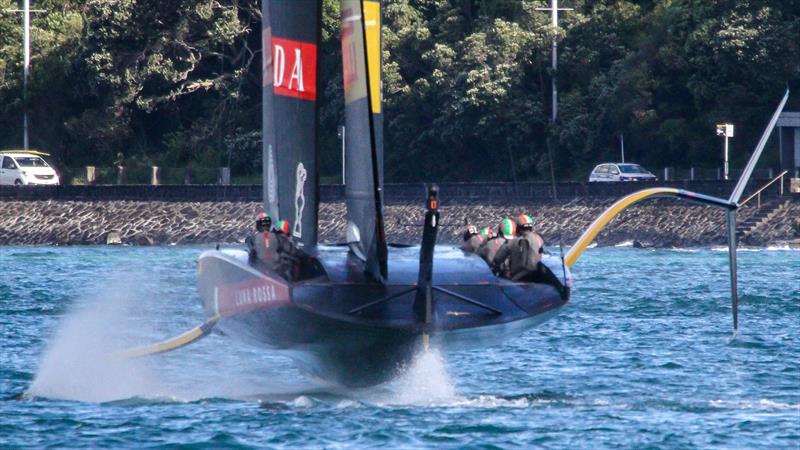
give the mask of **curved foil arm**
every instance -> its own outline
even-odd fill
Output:
[[[732,210],[738,209],[738,205],[723,199],[674,188],[661,187],[646,189],[630,194],[616,202],[599,216],[584,232],[570,249],[565,258],[565,264],[568,268],[573,266],[581,254],[608,222],[630,206],[642,200],[654,197],[675,197],[706,205]]]
[[[127,350],[116,355],[123,358],[136,358],[155,354],[168,352],[190,344],[208,335],[212,330],[221,317],[220,315],[214,315],[208,319],[202,324],[176,337],[154,344]]]

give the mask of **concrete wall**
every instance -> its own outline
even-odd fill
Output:
[[[260,201],[262,197],[262,189],[260,185],[221,186],[217,185],[161,185],[157,186],[143,185],[97,185],[89,186],[0,186],[0,201],[7,200],[50,200],[73,201],[106,201],[125,200],[148,201]]]
[[[245,202],[260,201],[262,197],[261,185],[239,185],[229,186],[207,185],[164,185],[158,186],[136,185],[98,185],[94,186],[0,186],[0,201],[21,200],[103,201],[125,200],[146,201],[224,201]],[[575,182],[557,183],[558,201],[581,197],[617,198],[641,189],[658,186],[668,186],[726,198],[731,194],[735,181],[687,181],[644,183],[581,183]],[[493,183],[439,183],[440,199],[444,202],[451,200],[513,201],[518,200],[529,200],[546,201],[552,198],[551,184],[547,183]],[[403,183],[399,184],[388,184],[384,187],[385,201],[424,201],[426,193],[425,183]],[[344,199],[344,187],[340,185],[322,185],[320,189],[320,197],[323,202],[339,201]],[[767,196],[778,193],[777,183],[764,192]],[[763,179],[752,183],[746,193],[764,184]]]
[[[790,170],[790,175],[796,178],[800,176],[800,112],[783,112],[779,117],[777,123],[778,129],[779,151],[781,170]]]

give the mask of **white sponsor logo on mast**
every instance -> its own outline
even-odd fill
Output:
[[[291,90],[293,83],[296,79],[297,83],[297,90],[301,92],[305,92],[303,80],[303,75],[302,58],[301,51],[299,48],[295,50],[295,64],[290,77],[288,87]]]
[[[282,85],[284,75],[285,67],[285,53],[284,49],[281,45],[275,44],[274,46],[273,57],[274,71],[273,82],[275,87],[278,87]]]
[[[288,80],[287,89],[294,90],[301,92],[305,92],[303,73],[303,62],[302,53],[299,47],[294,50],[294,63]],[[285,50],[283,46],[275,43],[274,50],[274,87],[282,87],[284,83],[286,63]]]
[[[295,210],[295,221],[293,229],[293,236],[299,239],[302,237],[302,220],[305,203],[304,191],[304,187],[307,177],[307,172],[302,162],[300,162],[297,167],[296,173]]]

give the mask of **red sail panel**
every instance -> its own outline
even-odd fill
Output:
[[[273,77],[273,91],[275,95],[291,97],[312,101],[316,101],[316,86],[317,48],[316,44],[273,37],[272,42]]]

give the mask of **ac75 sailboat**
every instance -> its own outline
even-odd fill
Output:
[[[272,217],[290,220],[292,236],[305,254],[295,278],[289,281],[277,273],[250,265],[245,249],[210,250],[199,256],[198,288],[208,320],[200,326],[168,341],[127,352],[136,357],[176,349],[206,335],[214,328],[235,339],[268,349],[285,351],[305,372],[347,386],[367,386],[388,380],[422,347],[432,342],[443,349],[477,349],[502,342],[552,317],[569,301],[571,280],[568,269],[601,228],[628,205],[653,196],[672,196],[727,209],[730,227],[735,227],[734,212],[749,174],[745,175],[728,201],[672,188],[648,189],[621,199],[597,220],[564,258],[545,257],[541,275],[535,282],[519,283],[495,276],[481,258],[454,248],[435,245],[439,224],[437,189],[429,188],[422,242],[418,248],[388,245],[383,222],[383,166],[380,45],[381,5],[379,0],[341,0],[342,44],[346,116],[346,200],[347,210],[346,245],[325,246],[317,244],[318,186],[317,140],[318,120],[320,2],[316,0],[263,1],[263,115],[264,207]],[[731,251],[734,310],[736,316],[735,251]],[[750,163],[754,166],[764,142]],[[731,233],[731,249],[735,248],[735,233]]]

